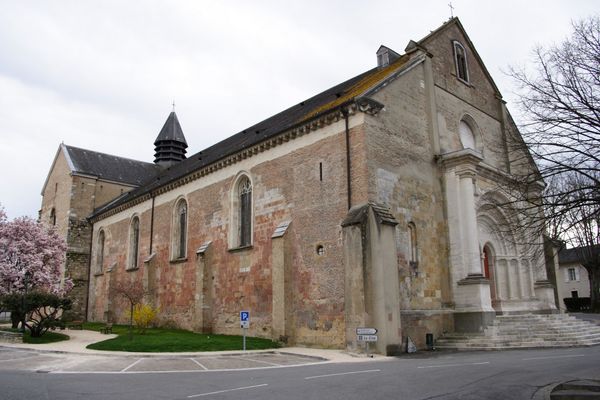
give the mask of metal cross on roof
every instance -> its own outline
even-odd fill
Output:
[[[175,111],[175,107],[176,105],[174,99],[172,103],[173,111],[174,112]]]
[[[451,13],[451,18],[453,18],[453,10],[454,8],[451,2],[448,4],[448,5],[450,9]]]

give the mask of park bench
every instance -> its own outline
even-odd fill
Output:
[[[112,330],[113,324],[111,323],[107,323],[104,327],[100,329],[100,332],[104,334],[107,334],[111,333],[112,335]]]

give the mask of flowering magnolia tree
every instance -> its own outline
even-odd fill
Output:
[[[24,294],[28,291],[46,292],[62,297],[73,287],[71,279],[62,279],[62,273],[61,268],[65,259],[66,243],[53,228],[45,226],[29,217],[21,217],[8,222],[4,211],[0,206],[0,296]],[[18,310],[9,310],[14,313],[19,314]],[[14,317],[23,317],[16,314]]]

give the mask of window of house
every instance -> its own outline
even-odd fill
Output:
[[[180,199],[176,204],[173,223],[173,259],[182,259],[186,257],[187,251],[187,221],[188,211],[185,199]]]
[[[577,279],[577,273],[576,268],[568,268],[568,280],[571,281],[576,281]]]
[[[105,235],[103,230],[102,229],[99,233],[98,237],[97,256],[96,269],[97,273],[101,273],[103,270],[104,255],[105,239]]]
[[[132,220],[130,228],[130,238],[129,257],[129,261],[128,268],[131,269],[137,268],[138,263],[139,243],[139,217],[135,216]]]
[[[242,247],[251,245],[252,223],[252,186],[248,177],[243,177],[239,182],[238,186],[239,206],[239,246]]]
[[[464,121],[460,121],[459,126],[459,134],[461,143],[464,149],[476,149],[475,141],[475,137],[473,131],[469,125]]]
[[[418,261],[418,251],[416,226],[413,222],[409,222],[408,226],[409,236],[409,264],[416,266]]]
[[[50,213],[50,217],[49,219],[51,224],[54,226],[56,225],[56,215],[55,210],[56,209],[52,208]]]
[[[468,67],[465,48],[459,42],[455,41],[453,42],[454,48],[454,53],[457,77],[461,80],[467,83],[469,82],[469,76]]]

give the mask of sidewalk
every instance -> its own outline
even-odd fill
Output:
[[[116,334],[103,334],[95,331],[85,330],[74,330],[68,329],[60,332],[69,336],[70,340],[52,343],[42,344],[16,343],[0,343],[0,347],[14,348],[47,352],[76,354],[127,357],[161,357],[180,358],[217,356],[270,353],[308,357],[312,358],[316,361],[343,362],[362,362],[370,360],[381,360],[387,357],[380,355],[375,355],[371,358],[367,358],[365,354],[357,354],[342,350],[322,349],[298,347],[288,347],[265,350],[249,350],[244,353],[240,350],[230,351],[170,353],[154,353],[105,351],[86,349],[86,345],[116,337]]]

